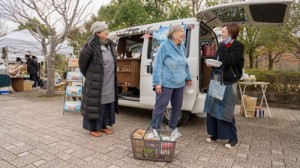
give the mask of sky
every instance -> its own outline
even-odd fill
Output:
[[[99,8],[103,5],[107,5],[111,0],[92,0],[92,4],[90,5],[92,8],[92,14],[96,14]],[[14,30],[18,27],[18,24],[17,24],[13,22],[1,19],[0,18],[0,23],[4,25],[6,25],[6,29],[7,33],[8,33]],[[80,2],[84,2],[81,0],[80,0]]]

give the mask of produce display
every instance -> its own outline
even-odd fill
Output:
[[[67,86],[66,91],[66,95],[68,96],[72,96],[70,97],[74,96],[73,97],[81,96],[82,91],[82,87],[74,86]]]
[[[69,112],[78,112],[80,111],[81,103],[80,101],[66,101],[64,107],[64,111]]]
[[[8,68],[9,75],[13,77],[29,77],[29,74],[27,74],[27,66],[26,64],[22,64],[18,65],[17,64],[13,65],[9,65]]]
[[[67,80],[70,81],[77,81],[82,80],[82,74],[79,72],[68,72],[67,75]]]

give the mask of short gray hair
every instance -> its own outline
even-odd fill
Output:
[[[173,39],[173,34],[178,31],[184,28],[183,27],[183,26],[179,24],[175,24],[177,25],[172,25],[168,31],[167,34],[167,38],[169,39]]]

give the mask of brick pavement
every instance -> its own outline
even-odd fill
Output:
[[[129,108],[121,107],[120,112],[117,116],[117,122],[113,127],[115,134],[111,135],[104,135],[98,138],[90,136],[87,131],[82,128],[82,117],[77,113],[68,113],[62,116],[63,98],[59,97],[49,99],[36,96],[42,91],[34,91],[5,95],[0,95],[0,168],[13,168],[17,167],[28,168],[75,168],[79,167],[88,168],[103,168],[101,167],[116,168],[120,167],[129,168],[141,167],[154,168],[159,167],[168,168],[185,167],[189,168],[210,167],[232,167],[236,168],[243,167],[286,167],[290,168],[295,167],[300,167],[300,111],[291,109],[271,108],[276,117],[271,119],[267,118],[262,119],[256,118],[245,118],[238,114],[236,116],[238,131],[239,143],[237,147],[231,150],[224,148],[225,141],[220,141],[213,143],[204,142],[207,136],[206,131],[206,123],[205,119],[201,118],[192,117],[190,121],[179,129],[183,136],[177,141],[176,156],[171,163],[145,161],[137,160],[133,158],[130,139],[129,137],[134,129],[147,127],[151,118],[151,111],[147,110]],[[239,106],[237,106],[235,111],[239,111]]]

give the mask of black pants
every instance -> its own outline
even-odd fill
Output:
[[[237,140],[237,132],[235,120],[234,116],[233,119],[231,123],[229,122],[220,120],[213,117],[208,113],[207,116],[207,130],[208,134],[217,138],[218,139],[226,139]]]
[[[111,102],[113,103],[103,104],[101,104],[100,111],[99,111],[101,114],[100,118],[97,120],[89,120],[85,118],[83,120],[83,128],[90,131],[99,131],[107,126],[113,126],[111,125],[115,124],[115,102]]]
[[[32,86],[34,88],[38,87],[37,86],[38,78],[37,73],[32,73],[34,74],[30,74],[30,80],[35,82],[34,83]]]

